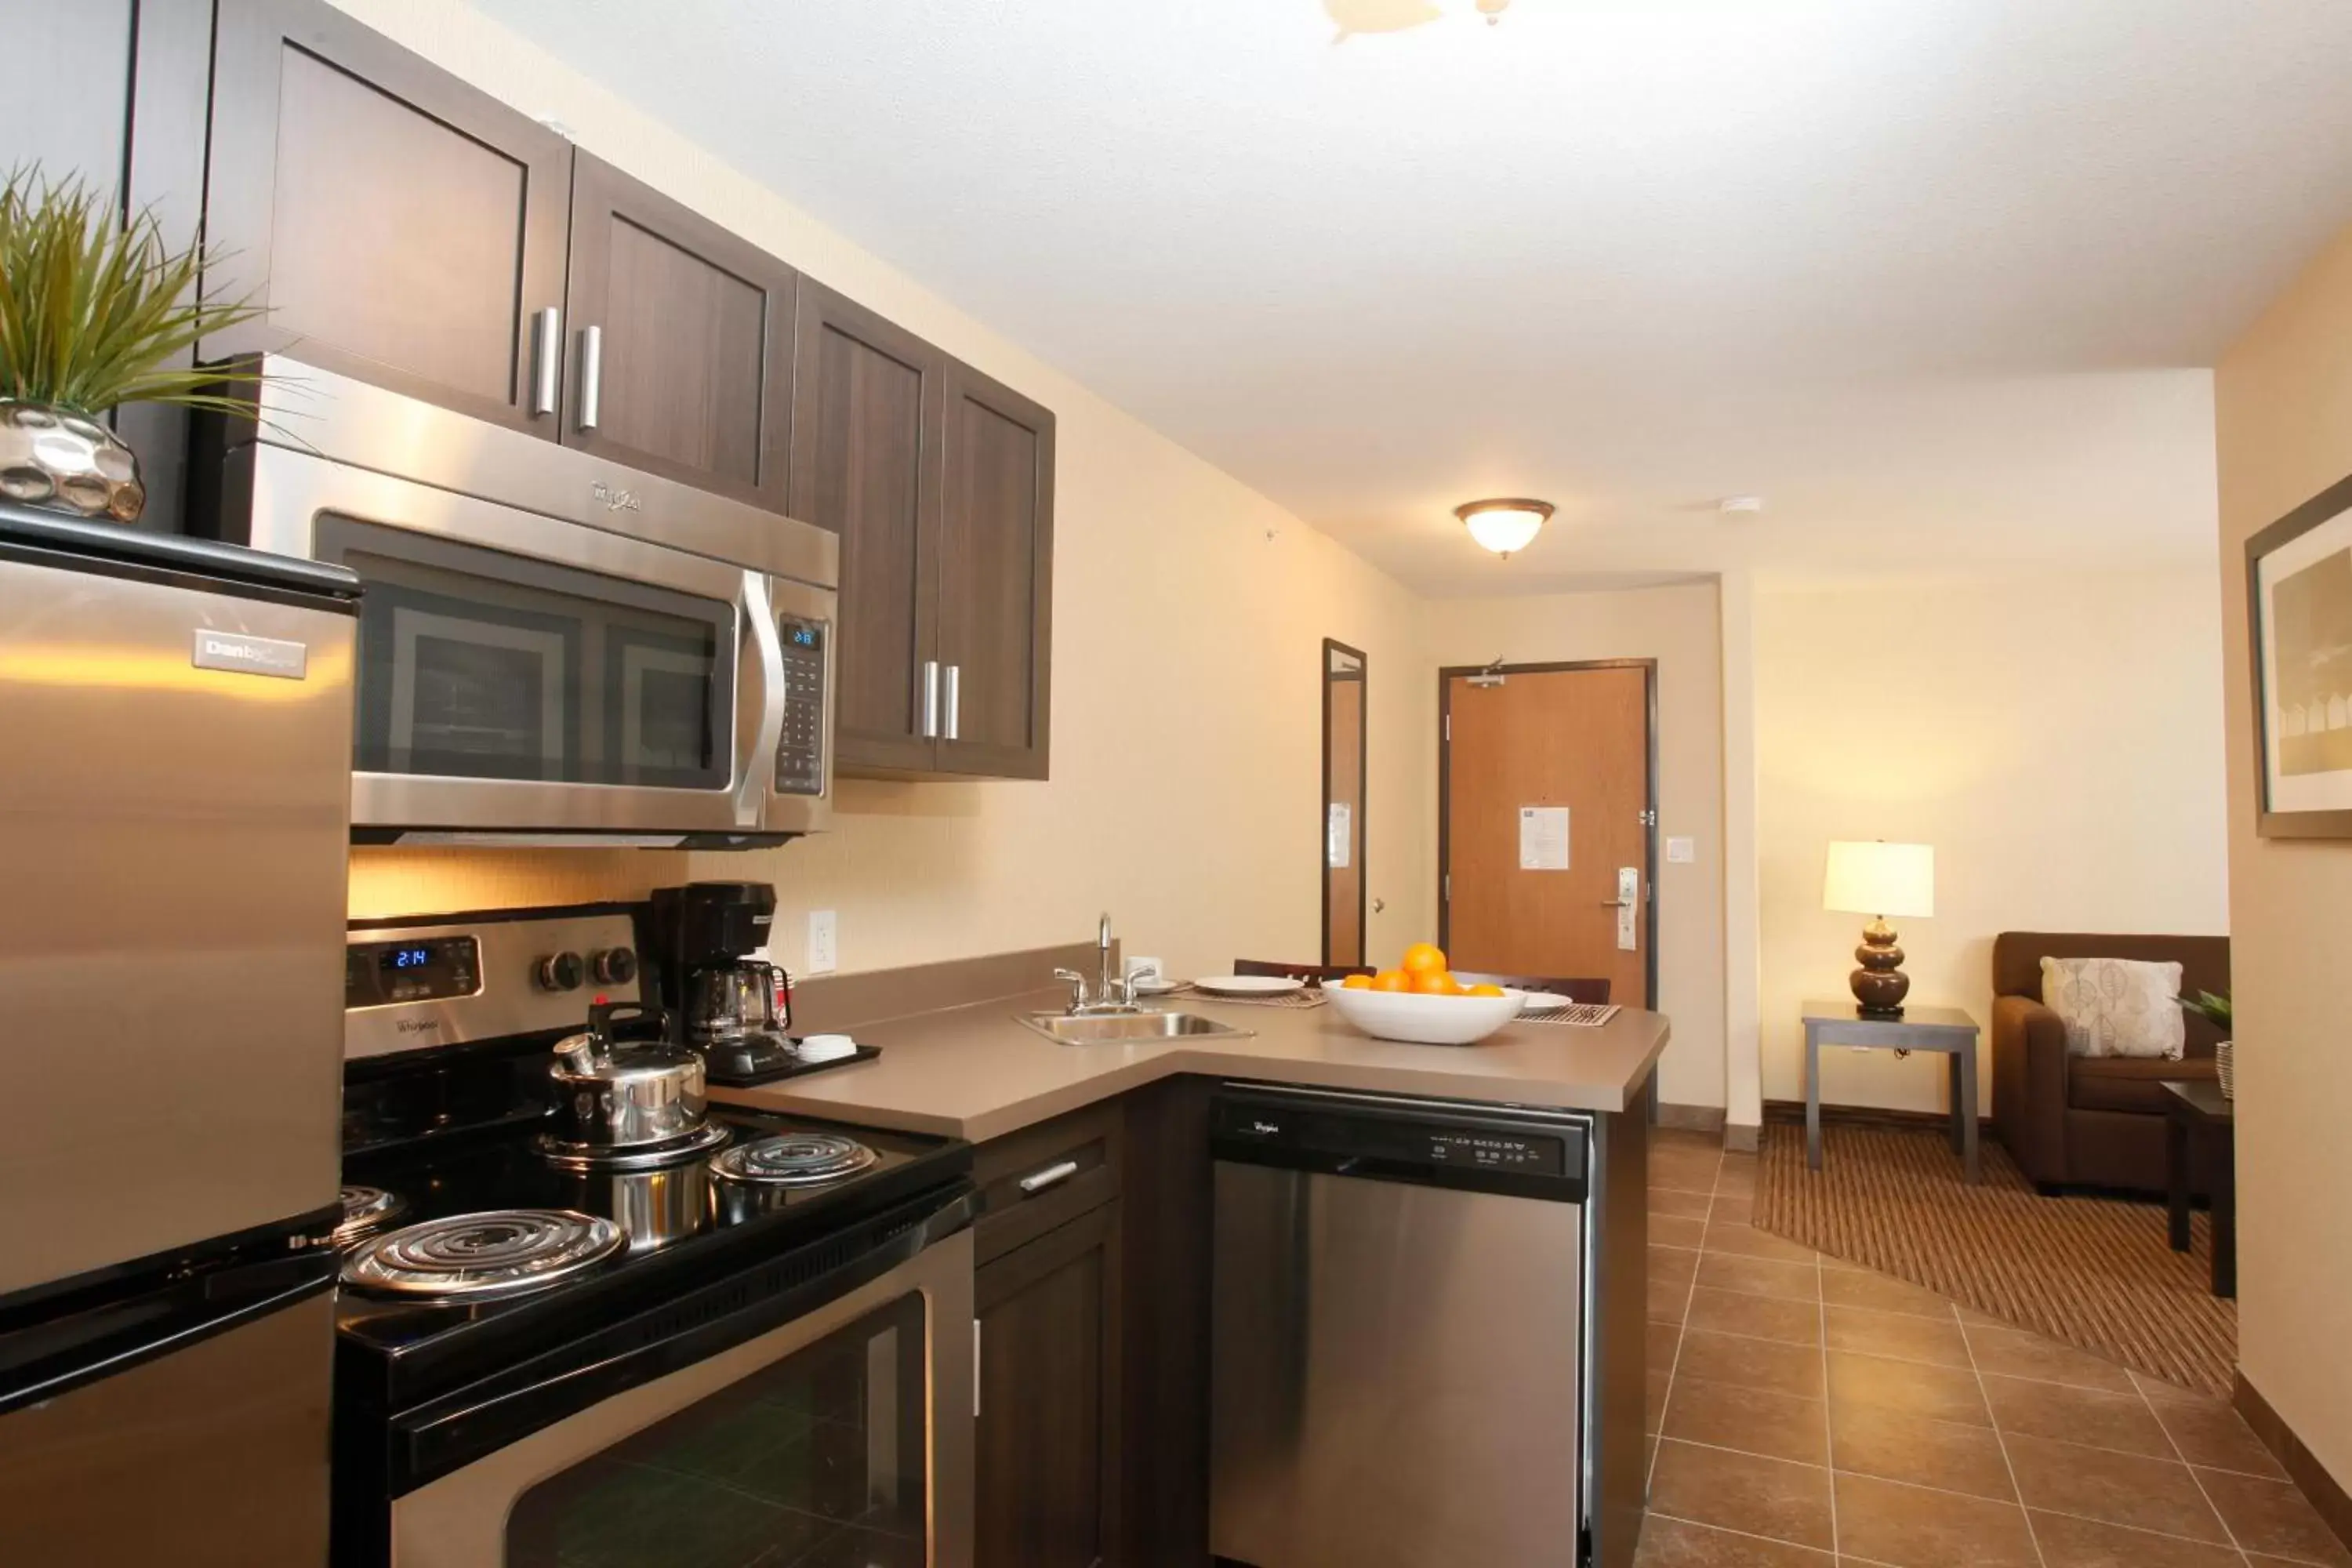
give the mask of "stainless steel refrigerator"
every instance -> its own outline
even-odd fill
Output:
[[[214,543],[136,533],[0,504],[0,1563],[172,1563],[176,1568],[318,1568],[326,1559],[333,1253],[329,1236],[338,1216],[341,1049],[356,580],[341,569]]]

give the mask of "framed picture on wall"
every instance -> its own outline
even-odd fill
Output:
[[[2352,479],[2348,478],[2254,535],[2246,544],[2258,766],[2258,831],[2263,837],[2352,839]]]

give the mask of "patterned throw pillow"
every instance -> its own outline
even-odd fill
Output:
[[[2185,1048],[2185,1018],[2178,1001],[2184,971],[2179,963],[2152,963],[2104,958],[2059,959],[2045,957],[2041,960],[2042,1001],[2063,1021],[2070,1055],[2096,1058],[2117,1057],[2180,1059]]]

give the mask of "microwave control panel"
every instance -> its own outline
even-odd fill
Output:
[[[821,795],[824,790],[824,714],[828,629],[824,622],[781,616],[778,630],[782,648],[785,700],[782,729],[776,753],[774,787],[779,794]]]

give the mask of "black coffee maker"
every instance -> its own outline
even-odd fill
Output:
[[[708,1082],[734,1088],[761,1083],[877,1055],[874,1047],[809,1049],[790,1033],[788,977],[781,966],[754,956],[769,941],[776,901],[773,887],[759,882],[711,882],[654,890],[640,949],[653,960],[657,994],[670,1016],[674,1042],[704,1057]]]

